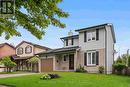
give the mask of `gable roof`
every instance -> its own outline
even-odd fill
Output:
[[[87,30],[88,30],[92,29],[90,30],[95,29],[99,28],[97,29],[103,28],[107,25],[110,25],[112,23],[104,23],[106,24],[95,25],[97,26],[92,26],[85,28],[83,28],[75,30],[75,31],[79,32]]]
[[[71,35],[73,36],[69,36],[60,38],[61,39],[66,39],[70,38],[77,39],[79,38],[79,35]]]
[[[26,43],[33,45],[35,47],[48,50],[52,49],[45,46],[43,46],[36,44],[35,44],[31,42],[23,41],[17,45],[16,48],[20,46],[21,44]]]
[[[115,32],[114,33],[114,28],[112,23],[104,23],[106,24],[102,24],[98,25],[85,28],[74,30],[77,32],[82,32],[88,30],[98,29],[102,29],[106,27],[105,26],[109,25],[111,28],[113,39],[114,43],[116,43]]]
[[[74,51],[80,47],[78,46],[74,46],[72,47],[66,47],[54,49],[44,52],[39,53],[36,55],[44,54],[57,53],[61,52],[65,52]]]
[[[16,48],[12,45],[7,43],[2,43],[1,45],[0,43],[0,48],[6,45],[10,46],[10,47],[14,49]]]

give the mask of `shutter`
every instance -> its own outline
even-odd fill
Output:
[[[99,65],[99,53],[100,52],[96,51],[96,65]]]
[[[87,53],[84,53],[84,65],[87,66]]]
[[[96,40],[99,40],[99,29],[96,29]]]
[[[87,40],[87,34],[85,30],[84,35],[84,42],[88,41]]]
[[[66,46],[68,46],[68,39],[66,39]]]
[[[74,39],[72,37],[71,44],[72,46],[74,43]]]

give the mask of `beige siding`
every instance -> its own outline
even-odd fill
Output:
[[[79,33],[79,45],[81,48],[81,50],[85,50],[83,51],[88,50],[101,49],[105,48],[105,29],[100,29],[99,32],[99,40],[97,41],[84,42],[84,33],[82,32]]]
[[[16,51],[17,56],[23,57],[32,56],[34,55],[34,46],[30,44],[26,43],[21,44],[18,48],[17,46]],[[28,54],[25,53],[25,49],[28,45],[32,47],[32,52]],[[17,49],[20,47],[24,48],[23,49],[23,54],[19,55],[18,56]]]
[[[68,57],[66,61],[63,60],[63,55],[59,55],[61,56],[56,56],[55,63],[55,69],[58,70],[64,70],[68,71],[69,69],[69,59]]]
[[[36,54],[46,51],[45,49],[41,49],[41,48],[34,47],[34,54]]]

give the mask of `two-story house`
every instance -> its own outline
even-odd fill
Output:
[[[41,67],[39,69],[40,72],[49,71],[74,71],[79,65],[84,66],[85,69],[89,72],[93,73],[97,73],[98,72],[98,68],[99,66],[103,66],[105,69],[105,73],[109,74],[110,73],[112,72],[112,66],[114,59],[114,45],[116,42],[114,30],[112,24],[106,23],[107,24],[103,24],[95,26],[85,28],[76,30],[74,30],[80,34],[76,35],[73,35],[72,32],[69,32],[69,36],[61,38],[64,44],[64,47],[62,48],[55,49],[40,53],[39,54],[39,55],[41,59],[40,63]]]
[[[16,55],[15,54],[15,47],[10,44],[6,43],[2,43],[1,45],[0,43],[0,60],[5,57],[8,56]],[[4,71],[5,69],[4,65],[2,64],[0,64],[0,72]]]
[[[28,63],[28,59],[33,58],[31,57],[36,56],[34,55],[42,52],[44,52],[50,49],[50,48],[36,44],[30,42],[24,41],[23,41],[17,45],[16,48],[16,54],[17,55],[13,56],[13,58],[15,61],[17,65],[16,70],[29,70],[29,69],[31,65],[32,64]],[[39,63],[35,64],[35,65],[33,70],[37,72],[38,72],[39,68]]]

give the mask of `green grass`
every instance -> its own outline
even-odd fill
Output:
[[[0,79],[0,84],[12,85],[16,87],[130,87],[130,77],[125,76],[109,75],[93,74],[82,73],[68,72],[55,72],[53,73],[58,73],[61,77],[61,78],[49,80],[42,80],[38,79],[40,78],[42,74],[38,74],[26,76],[18,77],[8,78]]]

